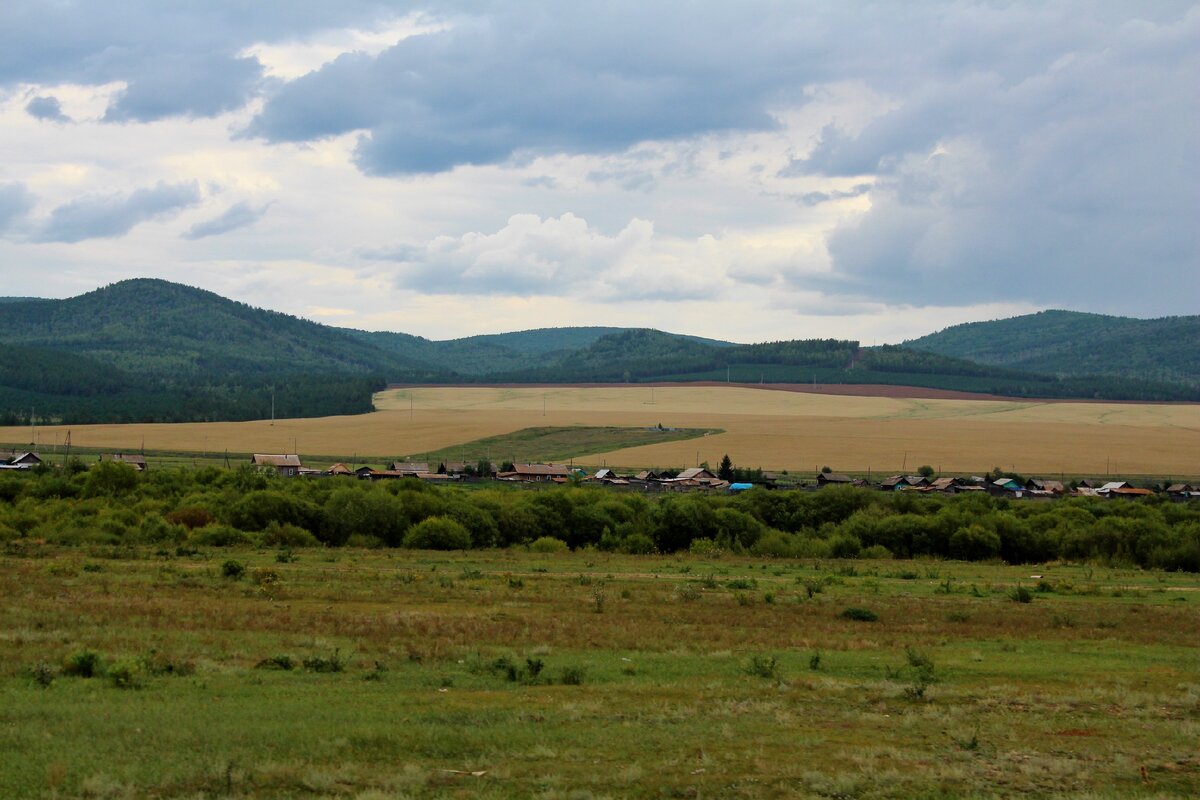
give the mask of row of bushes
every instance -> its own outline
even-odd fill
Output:
[[[573,549],[589,547],[633,553],[693,551],[747,553],[778,557],[932,556],[1025,563],[1059,559],[1090,560],[1200,572],[1200,505],[1150,498],[1133,502],[1079,498],[1050,503],[1021,503],[983,496],[927,497],[838,487],[815,492],[754,490],[736,496],[697,494],[652,497],[597,488],[563,487],[532,491],[507,486],[475,490],[427,485],[414,480],[372,484],[345,479],[285,480],[243,469],[158,471],[141,476],[124,464],[105,463],[83,472],[58,471],[0,478],[0,539],[35,538],[58,542],[123,543],[191,543],[207,545],[374,546],[450,549],[506,547],[552,538]]]

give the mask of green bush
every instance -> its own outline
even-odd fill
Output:
[[[471,542],[469,532],[462,524],[448,517],[436,516],[423,520],[408,530],[403,539],[404,547],[412,549],[441,550],[460,550],[469,549]]]
[[[238,580],[242,578],[246,571],[245,565],[238,561],[231,559],[223,563],[221,568],[223,577],[234,580]]]
[[[547,536],[543,536],[530,543],[527,548],[532,552],[537,553],[558,553],[567,552],[569,548],[563,540],[556,538]]]
[[[747,674],[757,677],[768,679],[775,679],[780,677],[780,669],[777,657],[758,654],[752,656],[746,667]]]
[[[1025,586],[1016,586],[1009,594],[1009,598],[1015,602],[1022,603],[1031,603],[1033,600],[1033,595]]]
[[[145,671],[141,662],[133,659],[124,659],[111,665],[107,671],[107,676],[110,682],[114,687],[122,689],[140,689],[144,684]]]
[[[878,615],[874,612],[868,609],[853,607],[844,609],[839,616],[847,620],[867,622],[874,622],[878,620]]]
[[[188,543],[194,546],[228,547],[250,545],[253,541],[249,535],[230,526],[218,524],[195,530],[187,539]]]
[[[262,544],[269,546],[305,547],[320,546],[320,541],[310,531],[290,523],[282,523],[273,520],[265,528],[262,535]]]
[[[89,649],[81,649],[69,655],[64,661],[62,673],[67,676],[85,678],[91,678],[103,673],[103,660],[100,654]]]

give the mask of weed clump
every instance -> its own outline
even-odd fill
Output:
[[[745,670],[749,675],[766,679],[776,679],[780,677],[780,669],[777,657],[758,654],[752,656]]]
[[[345,662],[340,656],[340,649],[335,649],[332,655],[327,658],[323,656],[316,655],[303,659],[302,663],[305,669],[311,672],[324,673],[339,673],[343,671],[345,667]]]
[[[284,654],[279,654],[260,660],[255,666],[256,669],[290,671],[294,669],[296,665],[291,656]]]
[[[107,671],[107,676],[110,682],[115,688],[124,689],[138,689],[144,687],[144,678],[145,672],[143,664],[136,660],[126,659],[113,664]]]
[[[102,674],[103,668],[102,656],[98,653],[89,649],[82,649],[70,655],[65,659],[62,669],[62,674],[67,676],[85,678],[91,678]]]
[[[238,561],[230,558],[223,563],[221,569],[223,577],[233,580],[238,580],[242,578],[246,571],[245,565]]]
[[[1016,586],[1009,594],[1009,599],[1015,602],[1026,604],[1033,602],[1033,595],[1025,586]]]
[[[30,668],[30,675],[36,684],[43,688],[48,688],[54,681],[56,674],[55,669],[49,664],[45,662],[39,662]]]
[[[560,682],[564,685],[571,685],[575,686],[580,685],[584,682],[585,671],[582,667],[576,666],[567,666],[562,669],[560,675]]]
[[[878,620],[878,616],[876,612],[867,609],[855,607],[850,607],[843,610],[839,615],[841,618],[853,621],[870,622],[874,622]]]
[[[701,595],[700,591],[693,585],[689,583],[679,585],[676,589],[676,595],[681,601],[688,602],[693,602],[699,599]]]

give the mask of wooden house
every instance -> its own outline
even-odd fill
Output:
[[[300,457],[295,454],[253,454],[251,460],[253,466],[263,471],[272,472],[280,476],[293,477],[298,475],[303,467]]]

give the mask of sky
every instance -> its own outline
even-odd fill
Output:
[[[163,278],[332,325],[412,333],[435,339],[563,325],[635,325],[744,342],[819,337],[895,343],[954,324],[1058,308],[1146,317],[1200,313],[1200,3],[1182,2],[587,2],[555,3],[172,0],[5,0],[0,6],[0,296],[68,297],[134,276]]]

